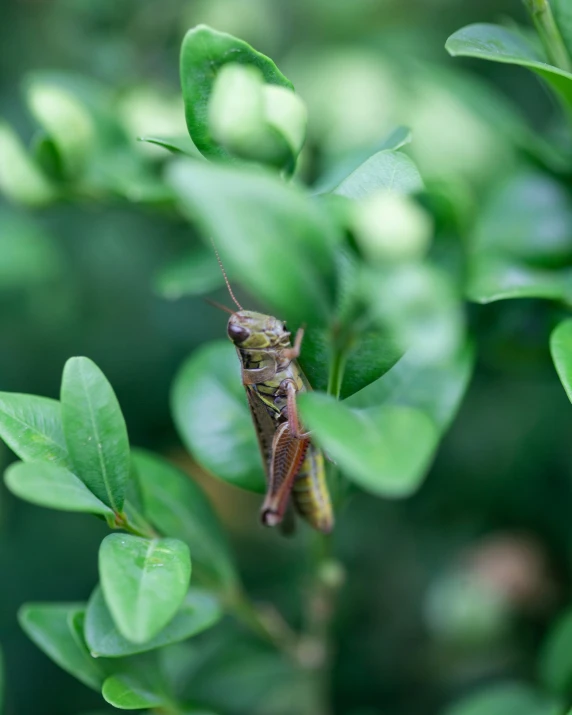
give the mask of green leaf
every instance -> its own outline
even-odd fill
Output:
[[[543,645],[540,656],[539,667],[539,673],[541,682],[547,690],[555,694],[569,697],[572,691],[572,611],[568,610],[551,628],[546,640]]]
[[[31,603],[23,606],[20,610],[18,616],[21,626],[31,640],[45,653],[62,668],[91,688],[99,690],[104,679],[104,673],[97,661],[92,658],[76,629],[77,624],[76,617],[82,615],[84,611],[84,606],[80,604],[53,604]]]
[[[198,485],[187,475],[165,460],[148,452],[138,450],[133,453],[133,458],[143,502],[145,515],[160,532],[188,543],[192,554],[195,573],[203,573],[206,578],[229,588],[236,584],[237,576],[226,537],[211,504]]]
[[[16,495],[32,503],[50,508],[66,511],[74,511],[98,514],[105,516],[112,515],[112,511],[92,493],[76,475],[63,467],[52,464],[39,462],[27,463],[20,462],[9,467],[5,473],[5,484]]]
[[[106,679],[103,684],[102,693],[103,698],[110,704],[119,709],[130,710],[136,710],[148,707],[152,708],[159,707],[165,703],[165,697],[155,688],[143,683],[137,678],[131,675],[115,675]]]
[[[5,392],[0,394],[0,436],[18,457],[25,461],[43,461],[64,467],[71,467],[71,462],[68,454],[62,427],[61,408],[58,401],[38,396]]]
[[[567,46],[568,52],[572,54],[572,7],[569,0],[551,0],[550,4],[553,10],[556,21],[559,29]]]
[[[315,192],[319,194],[328,193],[332,192],[342,181],[356,170],[374,154],[387,151],[395,152],[410,143],[412,138],[411,130],[407,127],[403,126],[398,126],[376,146],[366,149],[358,151],[353,150],[346,156],[336,160],[336,162],[331,168],[327,169],[324,175],[320,178],[315,187]]]
[[[348,176],[334,189],[333,193],[352,199],[363,199],[378,191],[394,191],[407,194],[423,190],[423,183],[417,168],[411,159],[401,152],[382,151],[375,154],[368,159]]]
[[[151,640],[172,620],[182,603],[188,588],[191,571],[190,553],[187,545],[176,539],[147,539],[124,534],[111,534],[102,541],[99,553],[99,568],[101,584],[105,599],[119,632],[131,642],[141,644]]]
[[[312,432],[314,438],[332,457],[346,475],[364,489],[380,496],[403,497],[413,493],[419,486],[432,460],[440,439],[452,420],[468,383],[472,367],[472,352],[465,348],[444,363],[430,365],[421,363],[408,353],[385,375],[342,403],[337,402],[331,397],[318,393],[301,396],[300,403],[303,419]]]
[[[240,364],[235,350],[229,342],[218,341],[197,349],[180,370],[173,385],[171,401],[174,420],[182,440],[198,463],[213,474],[236,486],[261,493],[265,490],[265,478],[255,433],[240,375]]]
[[[68,360],[64,369],[61,392],[62,414],[66,442],[75,472],[95,495],[117,513],[121,512],[130,471],[129,444],[125,422],[114,391],[101,370],[89,358],[77,357]]]
[[[277,68],[273,61],[255,50],[245,42],[228,34],[216,31],[204,25],[200,25],[187,32],[182,44],[180,59],[180,74],[187,126],[191,137],[195,145],[205,156],[230,158],[230,154],[222,147],[216,143],[210,135],[208,121],[209,103],[214,84],[218,73],[223,66],[229,63],[254,66],[261,71],[266,83],[293,89],[292,84]]]
[[[497,256],[488,256],[484,254],[476,254],[470,259],[467,289],[467,296],[470,300],[480,303],[488,303],[504,299],[523,298],[539,298],[569,301],[572,297],[572,269],[568,268],[558,269],[545,269],[532,267],[522,262]]]
[[[541,693],[528,685],[516,683],[502,683],[483,689],[465,699],[447,710],[445,715],[560,715],[562,711],[562,704],[553,702]]]
[[[473,57],[488,60],[517,65],[530,69],[544,79],[552,88],[568,108],[572,110],[572,74],[546,63],[531,44],[519,33],[511,29],[489,24],[473,24],[456,32],[447,40],[446,49],[453,56]]]
[[[114,658],[127,656],[151,650],[187,639],[215,625],[222,618],[222,609],[217,599],[207,592],[199,589],[192,589],[188,592],[182,605],[171,622],[152,639],[143,644],[134,644],[122,636],[115,625],[104,599],[102,591],[99,586],[93,593],[87,607],[85,626],[85,636],[87,644],[93,656]]]
[[[19,138],[10,126],[4,122],[0,120],[0,189],[8,198],[16,203],[34,207],[47,205],[56,200],[58,196],[57,190],[29,155]]]
[[[189,295],[202,295],[220,287],[224,284],[224,278],[213,251],[201,246],[193,249],[189,252],[180,256],[160,269],[154,280],[155,291],[164,298],[173,300]]]
[[[550,342],[550,348],[553,360],[558,374],[568,397],[572,402],[572,319],[567,319],[559,324],[554,330],[551,335]]]
[[[372,330],[361,334],[355,345],[348,353],[346,366],[344,372],[340,397],[344,399],[359,391],[386,373],[402,356],[403,352],[396,342],[386,334]],[[299,362],[313,389],[324,392],[327,388],[330,359],[330,343],[327,332],[322,330],[310,330],[304,336],[302,351]]]
[[[324,323],[330,314],[333,297],[333,279],[334,273],[333,246],[341,237],[322,206],[292,185],[286,185],[275,176],[260,169],[243,169],[178,160],[171,165],[167,177],[178,196],[182,208],[198,225],[207,240],[213,238],[229,273],[241,280],[256,297],[270,304],[280,318],[307,324]]]
[[[144,136],[138,137],[138,141],[153,144],[164,148],[174,154],[182,154],[194,158],[202,159],[204,158],[192,141],[190,137],[167,137]]]
[[[546,268],[566,265],[572,257],[572,200],[562,184],[546,174],[529,170],[516,173],[507,180],[493,188],[489,199],[480,210],[471,241],[471,248],[474,253],[505,256],[518,262],[523,261],[532,267]]]

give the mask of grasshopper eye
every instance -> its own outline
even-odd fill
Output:
[[[250,331],[242,326],[234,323],[229,323],[228,328],[228,334],[231,340],[235,343],[243,343],[250,335]]]

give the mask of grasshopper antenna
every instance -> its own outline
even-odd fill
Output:
[[[224,267],[213,238],[211,237],[210,239],[220,268],[222,272],[227,288],[231,297],[233,301],[238,307],[240,311],[244,310],[236,298],[233,292]]]
[[[222,311],[230,314],[233,315],[235,311],[228,307],[211,299],[207,298],[204,298],[205,302]]]

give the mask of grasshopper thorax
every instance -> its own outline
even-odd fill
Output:
[[[274,317],[256,312],[242,310],[232,314],[229,320],[227,330],[229,338],[237,348],[246,349],[264,349],[289,346],[290,334],[286,329],[284,322],[279,320]]]

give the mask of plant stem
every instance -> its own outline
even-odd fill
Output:
[[[340,395],[347,359],[347,345],[342,342],[334,341],[332,357],[331,358],[328,380],[327,392],[338,400]]]
[[[558,26],[555,19],[550,5],[549,0],[524,0],[549,59],[555,66],[565,71],[572,72],[572,62]]]
[[[316,694],[315,715],[330,715],[332,659],[334,654],[331,633],[331,626],[335,610],[335,603],[338,592],[344,581],[344,572],[340,563],[333,558],[331,535],[318,534],[314,549],[313,580],[307,600],[306,619],[306,631],[299,649],[299,657],[302,664],[316,673]]]

